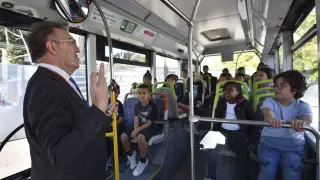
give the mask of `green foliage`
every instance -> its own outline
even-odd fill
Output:
[[[16,29],[12,28],[7,28],[5,29],[4,27],[0,26],[0,42],[5,46],[0,48],[5,48],[7,52],[7,56],[4,58],[7,58],[9,63],[16,64],[23,64],[24,62],[24,56],[22,56],[27,54],[27,52],[26,47],[21,37],[20,31]],[[4,60],[1,60],[1,62],[4,62]]]
[[[283,63],[284,59],[283,55],[283,51],[282,44],[279,49],[279,64],[280,72],[284,71],[283,70]]]
[[[314,38],[310,40],[299,49],[293,53],[293,69],[297,70],[301,72],[307,77],[308,81],[309,84],[313,84],[317,83],[318,79],[318,65],[317,44],[317,37],[314,37]],[[299,40],[316,22],[316,15],[315,10],[313,10],[304,21],[296,31],[294,34],[295,40]]]

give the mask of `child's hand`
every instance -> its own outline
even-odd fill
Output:
[[[107,111],[109,115],[112,115],[113,111],[115,113],[117,113],[118,109],[118,102],[113,102],[115,103],[110,103],[108,106]]]
[[[281,128],[282,124],[282,121],[278,118],[270,118],[268,121],[271,126],[275,128]]]
[[[297,120],[287,121],[288,124],[291,124],[291,128],[298,132],[302,132],[303,130],[302,129],[304,125],[304,122],[305,121],[301,120],[295,119]]]
[[[135,130],[132,131],[131,136],[132,138],[136,137],[139,131],[135,129]]]

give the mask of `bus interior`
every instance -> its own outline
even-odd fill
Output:
[[[211,150],[221,145],[217,162],[217,180],[236,180],[236,153],[223,149],[224,137],[217,132],[212,131],[212,127],[215,122],[230,122],[230,120],[218,119],[213,118],[217,100],[221,95],[219,83],[213,86],[208,82],[209,96],[203,95],[200,105],[195,108],[191,100],[189,113],[179,113],[174,86],[167,84],[168,88],[160,87],[168,74],[175,74],[182,80],[182,70],[188,70],[191,83],[194,71],[200,78],[200,73],[206,64],[209,68],[209,73],[218,78],[224,68],[228,68],[233,77],[239,67],[244,67],[250,76],[256,72],[256,68],[260,62],[275,70],[276,74],[290,70],[298,70],[306,76],[309,89],[302,99],[312,107],[313,119],[311,126],[305,126],[305,158],[301,159],[304,165],[302,176],[302,180],[320,180],[319,109],[319,75],[320,43],[316,36],[320,33],[320,26],[316,26],[320,19],[320,0],[157,0],[96,0],[85,9],[80,7],[77,14],[63,17],[57,8],[57,0],[0,0],[0,132],[0,179],[9,180],[18,180],[31,179],[31,161],[28,142],[23,127],[23,98],[28,81],[39,65],[32,62],[25,39],[29,33],[32,24],[43,21],[52,21],[67,25],[70,33],[76,41],[79,48],[80,68],[76,70],[72,76],[80,87],[81,93],[90,103],[90,74],[97,71],[101,62],[105,67],[105,76],[108,82],[113,79],[121,86],[121,92],[118,98],[124,105],[125,112],[130,112],[137,101],[132,83],[141,83],[143,75],[149,70],[152,76],[154,102],[161,111],[161,132],[149,140],[148,157],[151,161],[142,176],[134,177],[124,157],[119,157],[118,169],[115,165],[105,169],[109,174],[108,179],[148,179],[171,180],[204,179],[210,170],[205,163]],[[248,83],[247,98],[256,106],[251,111],[256,111],[266,97],[274,97],[273,92],[256,94],[258,85]],[[258,179],[259,171],[259,160],[256,153],[250,149],[250,180]],[[251,125],[264,127],[269,125],[261,120]],[[106,29],[97,4],[106,20],[109,30]],[[276,180],[282,180],[281,169],[278,168]],[[71,0],[59,0],[62,2],[71,5]],[[250,125],[248,121],[243,120],[237,123]],[[91,1],[75,0],[76,3],[86,3]],[[190,97],[193,97],[193,89],[190,84]],[[288,124],[282,128],[291,128]],[[200,131],[195,131],[195,125]]]

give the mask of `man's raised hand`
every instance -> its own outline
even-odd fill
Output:
[[[91,72],[90,82],[91,80],[90,91],[91,95],[92,103],[93,104],[98,107],[101,111],[106,112],[106,111],[108,107],[108,103],[109,99],[108,94],[108,90],[105,76],[104,75],[104,66],[101,62],[99,72],[97,73],[93,72],[92,74]],[[98,78],[97,76],[98,74]]]

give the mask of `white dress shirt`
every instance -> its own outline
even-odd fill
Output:
[[[44,63],[40,63],[39,66],[46,68],[53,71],[63,77],[69,84],[80,97],[82,100],[81,92],[79,92],[74,84],[70,81],[70,77],[67,72],[66,72],[60,68],[56,66],[49,64]]]

